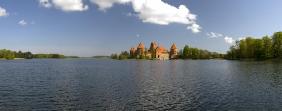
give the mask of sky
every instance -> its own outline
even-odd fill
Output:
[[[218,52],[225,53],[235,41],[249,36],[259,38],[266,35],[270,36],[275,32],[282,31],[282,14],[281,0],[0,0],[0,49],[6,49],[26,51],[30,51],[34,53],[57,53],[84,57],[98,55],[108,55],[122,51],[137,46],[139,42],[143,42],[148,48],[151,41],[155,41],[168,49],[174,42],[179,49],[186,45]]]

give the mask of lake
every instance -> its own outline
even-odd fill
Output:
[[[282,62],[278,62],[264,61],[266,62],[242,61],[212,60],[195,60],[155,61],[138,61],[130,60],[126,61],[108,60],[86,59],[41,59],[35,59],[31,60],[14,60],[8,61],[4,60],[0,60],[0,110],[81,110],[110,110],[108,111],[117,110],[192,110],[252,110],[256,111],[261,110],[282,110]]]

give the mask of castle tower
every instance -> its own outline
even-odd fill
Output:
[[[139,43],[139,44],[136,51],[137,57],[138,58],[144,57],[145,55],[145,45],[143,43]]]
[[[149,53],[151,53],[151,58],[156,58],[156,50],[158,46],[156,42],[151,42],[150,49],[149,48]]]
[[[177,45],[173,43],[173,45],[171,46],[170,53],[169,57],[170,55],[170,59],[176,59],[178,56],[178,50],[176,46]]]
[[[153,51],[158,47],[156,42],[151,42],[150,48],[149,51]]]

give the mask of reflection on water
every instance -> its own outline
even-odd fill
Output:
[[[0,110],[98,110],[280,110],[282,107],[280,104],[282,101],[282,63],[268,61],[264,62],[242,61],[210,60],[200,60],[196,61],[192,60],[158,61],[124,61],[84,59],[76,59],[72,60],[28,60],[0,61]]]

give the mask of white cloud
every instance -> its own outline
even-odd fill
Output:
[[[168,25],[172,23],[176,23],[188,25],[186,29],[192,30],[192,32],[196,33],[200,32],[201,27],[196,23],[196,15],[191,13],[189,9],[184,5],[180,5],[179,7],[176,7],[164,2],[161,0],[92,0],[90,1],[96,4],[97,4],[100,10],[105,10],[110,8],[115,4],[122,4],[131,3],[132,6],[134,10],[137,14],[138,16],[143,22],[156,24],[163,25]]]
[[[239,41],[242,40],[247,39],[244,37],[239,37],[238,39]]]
[[[230,44],[234,44],[235,42],[235,40],[231,37],[226,36],[224,39],[226,43]]]
[[[98,5],[100,10],[105,10],[110,8],[114,5],[113,4],[117,3],[120,4],[128,3],[132,1],[133,0],[90,0],[91,2],[97,4]]]
[[[223,34],[214,32],[210,32],[206,34],[208,37],[209,38],[218,38],[225,37],[223,38],[225,42],[231,45],[235,43],[235,40],[233,38]]]
[[[218,33],[214,32],[210,32],[206,34],[209,38],[216,38],[223,37],[223,34]]]
[[[52,5],[49,0],[39,0],[40,5],[46,8],[48,8],[52,7]]]
[[[88,9],[88,5],[85,5],[83,2],[83,0],[39,0],[40,5],[44,7],[49,8],[53,6],[57,8],[67,12],[76,11],[84,11]]]
[[[194,33],[198,33],[202,31],[199,30],[202,29],[198,24],[192,24],[192,25],[187,27],[187,29],[192,29],[190,30]]]
[[[5,10],[7,9],[5,9],[0,6],[0,17],[7,16],[8,16],[8,12]]]
[[[24,26],[28,24],[25,20],[22,20],[18,22],[19,25]]]
[[[138,17],[138,15],[134,13],[129,12],[129,13],[124,14],[129,17]]]

